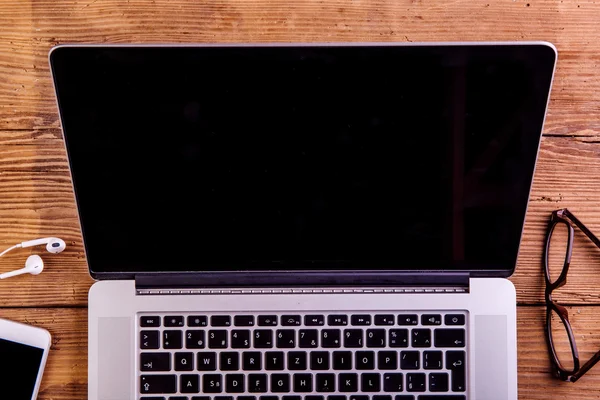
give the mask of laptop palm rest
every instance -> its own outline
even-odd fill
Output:
[[[100,351],[98,355],[98,400],[129,400],[131,395],[132,363],[132,350],[133,346],[131,342],[133,340],[132,323],[132,319],[128,317],[119,317],[109,318],[103,317],[98,319],[98,338]]]
[[[508,399],[508,365],[507,352],[508,348],[507,337],[507,319],[506,315],[475,315],[475,378],[476,398],[490,400],[504,400]],[[494,381],[489,381],[491,377]]]

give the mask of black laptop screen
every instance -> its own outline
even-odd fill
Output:
[[[92,273],[163,271],[302,270],[512,270],[515,265],[555,61],[555,51],[547,45],[422,46],[140,47],[61,47],[51,52],[51,62],[88,262]]]

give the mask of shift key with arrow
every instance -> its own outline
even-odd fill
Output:
[[[159,339],[159,331],[140,331],[140,349],[144,350],[149,349],[158,349],[160,344]]]
[[[166,393],[171,394],[176,392],[177,380],[176,375],[151,375],[142,375],[140,378],[140,394],[147,394]]]

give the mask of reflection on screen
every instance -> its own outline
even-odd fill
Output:
[[[399,47],[265,48],[163,48],[59,49],[53,56],[53,68],[89,262],[95,272],[121,271],[263,269],[421,269],[511,269],[515,262],[542,125],[555,53],[545,46],[433,47]]]
[[[0,339],[0,398],[14,400],[31,400],[34,390],[37,377],[43,354],[43,349],[11,341]]]

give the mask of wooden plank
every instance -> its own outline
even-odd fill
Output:
[[[322,1],[304,0],[291,3],[283,0],[246,1],[242,0],[211,0],[198,3],[192,0],[122,1],[4,1],[0,3],[0,77],[0,129],[33,129],[59,126],[47,58],[51,46],[61,43],[91,42],[96,43],[182,43],[237,42],[393,41],[400,42],[432,41],[515,40],[546,40],[555,43],[560,54],[546,132],[563,135],[597,135],[600,130],[600,78],[596,72],[599,64],[598,21],[600,17],[600,2],[591,0],[583,1],[526,0],[427,2],[407,0],[393,1],[377,0],[368,2],[347,0]]]
[[[83,399],[87,398],[87,308],[24,308],[0,308],[0,318],[16,321],[47,329],[52,334],[52,343],[38,398],[46,400],[60,400]]]
[[[86,308],[28,309],[0,308],[0,317],[47,328],[53,336],[53,342],[42,384],[40,400],[82,399],[87,397],[87,312]],[[600,388],[600,364],[591,370],[577,383],[567,383],[551,378],[550,367],[543,327],[545,318],[544,308],[539,306],[518,308],[518,351],[519,399],[548,399],[548,393],[552,393],[551,399],[572,399],[576,398],[580,400],[597,399]],[[600,348],[600,306],[590,307],[568,307],[582,361],[586,360]]]

